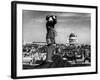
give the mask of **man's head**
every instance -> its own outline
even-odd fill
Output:
[[[57,22],[57,16],[51,15],[47,16],[46,17],[47,22],[53,22],[55,25]]]

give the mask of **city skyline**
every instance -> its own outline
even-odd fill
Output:
[[[69,38],[69,34],[71,33],[75,33],[73,34],[77,35],[77,39],[79,43],[86,43],[90,44],[91,36],[91,30],[90,32],[91,28],[90,26],[91,22],[91,17],[89,13],[81,13],[65,12],[56,12],[40,11],[24,10],[23,11],[22,24],[23,28],[22,26],[23,29],[22,33],[23,33],[22,35],[23,41],[30,42],[36,41],[37,42],[46,42],[46,16],[49,15],[56,15],[57,17],[57,24],[55,25],[55,29],[57,33],[56,39],[56,43],[67,43]]]

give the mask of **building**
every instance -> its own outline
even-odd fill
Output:
[[[70,45],[74,45],[77,44],[77,37],[74,33],[70,33],[69,38],[69,43]]]
[[[32,46],[34,44],[38,45],[42,45],[43,46],[48,44],[45,42],[32,42]]]

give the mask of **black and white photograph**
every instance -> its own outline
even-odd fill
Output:
[[[37,77],[56,76],[84,74],[96,74],[97,72],[97,8],[96,6],[76,5],[54,4],[45,3],[19,2],[12,2],[12,15],[13,13],[12,20],[12,45],[12,68],[13,66],[12,73],[12,78]]]
[[[50,68],[69,67],[76,67],[87,66],[91,66],[91,31],[90,33],[91,27],[91,14],[87,13],[83,13],[65,12],[53,12],[41,11],[27,10],[23,10],[22,17],[23,20],[22,25],[22,32],[23,44],[22,63],[23,69],[29,69],[46,68]]]

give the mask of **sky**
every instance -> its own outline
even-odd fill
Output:
[[[22,36],[23,41],[28,42],[34,42],[32,41],[39,42],[46,42],[46,32],[47,34],[46,27],[46,16],[49,15],[53,15],[57,16],[57,24],[55,25],[55,29],[57,33],[57,35],[55,39],[56,41],[56,43],[62,43],[64,44],[68,42],[68,40],[70,33],[75,33],[73,34],[77,35],[77,37],[78,43],[83,44],[90,44],[91,34],[91,14],[87,13],[82,13],[66,12],[55,12],[49,11],[51,12],[45,11],[41,11],[27,10],[23,10],[22,17],[22,34],[23,38]]]

